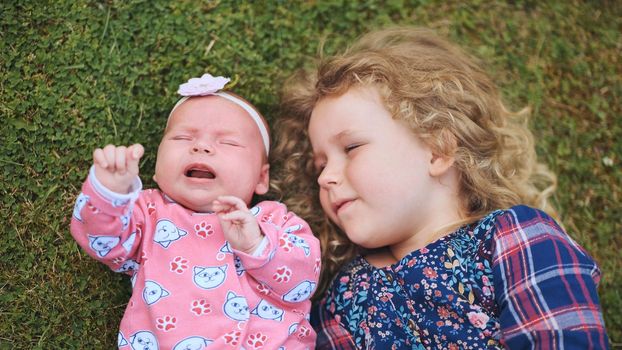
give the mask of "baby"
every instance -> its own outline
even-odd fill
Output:
[[[133,292],[120,325],[118,347],[124,349],[168,349],[239,348],[290,349],[313,348],[316,337],[308,322],[311,296],[317,285],[320,267],[320,248],[307,223],[292,213],[281,203],[265,200],[248,210],[254,194],[263,195],[269,190],[269,135],[265,120],[247,101],[232,93],[220,91],[230,79],[206,74],[180,86],[179,93],[184,96],[171,111],[158,151],[154,179],[160,189],[143,190],[139,176],[139,161],[145,151],[139,143],[128,147],[109,145],[93,152],[94,163],[75,205],[71,226],[72,235],[88,254],[110,266],[115,271],[131,274]]]

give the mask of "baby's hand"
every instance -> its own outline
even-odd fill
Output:
[[[144,147],[138,143],[128,147],[123,146],[107,145],[103,149],[97,148],[93,153],[93,158],[95,169],[95,175],[99,182],[111,191],[118,193],[126,194],[130,192],[130,188],[136,177],[139,173],[139,161],[144,152]]]
[[[212,208],[218,215],[225,238],[230,244],[235,249],[252,255],[259,246],[263,237],[256,219],[252,214],[243,201],[237,197],[231,196],[219,196],[212,204]]]

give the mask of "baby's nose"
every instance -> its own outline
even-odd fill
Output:
[[[193,147],[193,152],[196,153],[203,153],[201,152],[209,153],[213,153],[213,149],[209,143],[205,143],[201,142],[200,143],[196,143]]]

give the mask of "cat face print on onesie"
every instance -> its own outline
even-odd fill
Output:
[[[206,349],[208,345],[214,342],[209,339],[198,336],[192,336],[185,339],[176,344],[173,348],[173,350],[201,350]]]
[[[80,213],[89,200],[89,196],[85,195],[82,193],[80,193],[76,201],[73,212],[73,216],[79,221],[82,222],[82,218]]]
[[[227,276],[227,271],[228,265],[226,264],[221,266],[209,267],[195,266],[193,270],[194,273],[193,278],[194,284],[203,289],[212,289],[217,287],[221,285],[225,280]]]
[[[140,331],[130,336],[130,343],[132,350],[158,350],[159,346],[156,338],[152,332],[146,331]]]
[[[413,237],[413,233],[428,227],[431,220],[436,220],[438,213],[431,210],[430,202],[438,189],[438,180],[431,171],[436,158],[430,149],[419,139],[405,122],[394,118],[384,104],[383,99],[375,87],[358,86],[351,88],[343,95],[324,97],[313,109],[308,129],[310,141],[312,145],[315,168],[319,171],[318,182],[320,189],[319,197],[323,209],[330,219],[345,232],[351,241],[366,248],[374,248],[406,244]],[[391,235],[383,234],[390,231]]]
[[[306,300],[310,298],[317,284],[308,280],[306,280],[300,283],[287,293],[283,296],[283,300],[290,303],[298,303]]]
[[[92,250],[96,252],[99,257],[105,257],[111,250],[113,248],[118,245],[120,241],[120,237],[110,236],[98,236],[88,235],[89,243]]]
[[[152,305],[159,301],[162,298],[167,297],[171,294],[158,283],[154,281],[149,281],[149,280],[145,282],[145,286],[143,290],[143,299],[147,305]]]
[[[303,225],[299,224],[298,224],[293,226],[287,227],[284,231],[284,232],[287,236],[287,238],[294,246],[302,249],[306,257],[310,255],[310,247],[306,241],[302,238],[292,233],[301,229]]]
[[[239,321],[244,321],[248,320],[250,315],[249,311],[249,307],[246,298],[237,295],[233,292],[229,291],[226,297],[226,301],[223,306],[223,310],[226,316],[234,320]]]
[[[284,311],[272,305],[264,299],[261,299],[257,306],[250,314],[255,315],[263,319],[269,320],[282,321],[283,317]]]
[[[166,219],[162,219],[157,222],[154,236],[153,240],[164,248],[168,248],[171,243],[178,240],[183,236],[187,236],[187,231],[183,230],[179,228],[171,221]]]

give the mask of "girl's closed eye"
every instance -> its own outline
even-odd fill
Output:
[[[349,145],[345,146],[344,151],[346,154],[352,153],[351,152],[360,147],[363,146],[363,143],[351,143],[353,144],[347,144]]]

